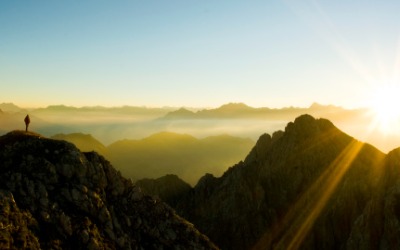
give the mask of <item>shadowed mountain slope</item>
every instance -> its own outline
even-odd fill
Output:
[[[308,115],[302,115],[286,126],[285,131],[278,131],[271,136],[267,134],[262,135],[246,159],[232,167],[219,178],[208,175],[203,176],[199,183],[180,200],[175,206],[178,212],[191,221],[223,249],[398,249],[400,245],[400,149],[386,155],[370,145],[362,143],[343,133],[329,121],[324,119],[316,119]]]
[[[82,153],[73,145],[63,141],[47,139],[37,134],[14,131],[0,137],[0,249],[217,249],[214,245],[188,222],[176,215],[175,211],[163,203],[143,194],[139,188],[123,177],[101,156],[96,153]]]

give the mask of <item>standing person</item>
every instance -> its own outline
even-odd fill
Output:
[[[26,127],[26,133],[28,131],[28,127],[30,123],[30,119],[29,115],[26,115],[25,119],[24,120]]]

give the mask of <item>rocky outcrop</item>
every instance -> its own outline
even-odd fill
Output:
[[[36,249],[41,248],[37,237],[33,233],[31,229],[37,227],[37,223],[29,211],[21,211],[18,207],[11,192],[4,190],[0,190],[0,215],[0,249]]]
[[[210,175],[205,175],[186,197],[175,206],[178,212],[190,221],[223,249],[400,249],[400,149],[392,152],[387,156],[372,146],[358,141],[340,131],[330,121],[323,119],[316,119],[308,115],[302,115],[286,126],[285,131],[279,131],[271,136],[266,134],[262,135],[246,159],[227,170],[220,179]]]
[[[62,141],[48,139],[36,134],[14,131],[0,138],[0,248],[57,249],[216,249],[215,245],[195,229],[192,224],[181,218],[169,206],[142,193],[139,188],[123,177],[101,156],[94,152],[82,153],[72,144]]]

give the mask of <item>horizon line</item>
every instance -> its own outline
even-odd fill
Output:
[[[0,105],[11,105],[17,108],[22,109],[34,110],[41,109],[45,109],[53,107],[60,107],[81,109],[88,108],[132,108],[132,107],[136,108],[159,109],[181,109],[181,108],[198,110],[203,109],[215,109],[220,108],[224,106],[231,105],[242,105],[246,106],[250,108],[259,109],[263,108],[276,109],[285,109],[292,108],[297,109],[306,108],[310,108],[314,106],[330,107],[334,107],[349,110],[353,110],[366,109],[369,107],[361,107],[363,106],[355,107],[346,107],[341,105],[329,104],[322,104],[318,102],[313,102],[307,106],[297,106],[293,105],[276,107],[270,106],[255,106],[249,105],[243,102],[229,102],[222,104],[218,106],[189,106],[183,105],[179,106],[167,105],[160,106],[154,105],[132,105],[128,104],[111,106],[99,104],[93,105],[86,105],[78,106],[63,104],[49,104],[45,106],[21,106],[12,102],[2,102]]]

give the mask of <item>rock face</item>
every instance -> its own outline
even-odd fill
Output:
[[[400,249],[400,148],[386,155],[370,145],[359,142],[337,129],[330,121],[323,119],[316,119],[308,115],[303,115],[287,125],[284,131],[275,132],[272,136],[266,134],[262,135],[246,159],[226,171],[222,177],[216,178],[211,175],[205,175],[193,189],[175,206],[178,212],[190,221],[223,249]]]
[[[16,248],[41,249],[217,249],[214,245],[188,222],[176,215],[175,211],[163,203],[143,194],[131,181],[124,178],[101,156],[96,153],[82,153],[70,143],[44,138],[37,134],[14,131],[0,138],[0,249]]]

